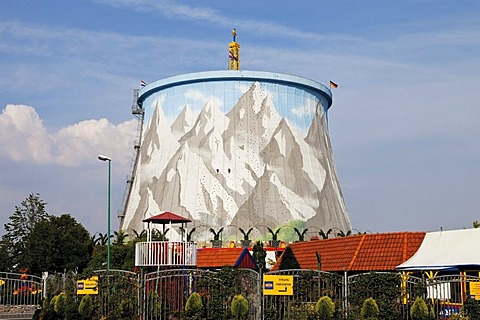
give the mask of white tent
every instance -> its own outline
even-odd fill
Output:
[[[453,270],[473,268],[477,269],[480,268],[480,229],[464,229],[458,230],[432,232],[426,233],[424,240],[415,254],[408,260],[395,268],[398,270],[403,270],[407,271],[412,270]]]

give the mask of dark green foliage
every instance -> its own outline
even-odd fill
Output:
[[[379,309],[376,302],[373,298],[369,298],[364,301],[361,311],[361,315],[362,319],[367,320],[374,320],[378,319],[379,313]]]
[[[428,310],[427,306],[425,302],[422,298],[418,297],[417,297],[414,302],[411,308],[410,313],[412,319],[417,320],[426,320],[428,316]]]
[[[31,261],[29,266],[31,273],[36,274],[46,271],[53,273],[57,271],[71,271],[76,270],[80,271],[87,266],[92,254],[92,244],[90,236],[87,230],[72,217],[68,214],[64,214],[59,217],[52,216],[47,220],[39,222],[32,230],[28,238],[30,259]]]
[[[287,247],[281,257],[281,261],[279,266],[279,270],[298,269],[300,269],[300,266],[293,252],[290,247]]]
[[[63,292],[61,292],[61,293],[57,295],[57,297],[54,302],[54,311],[59,315],[63,317],[64,316],[66,312],[67,302],[67,295]]]
[[[185,309],[186,316],[190,319],[199,319],[203,308],[203,305],[201,296],[197,292],[193,292],[189,297],[186,302]]]
[[[39,194],[31,193],[20,205],[15,207],[15,211],[9,218],[11,221],[4,225],[5,229],[5,233],[2,237],[0,244],[0,248],[2,253],[2,258],[0,258],[0,267],[2,267],[2,271],[18,271],[22,268],[29,267],[32,260],[30,253],[31,248],[28,239],[35,226],[40,222],[47,220],[49,216],[45,209],[46,203],[39,198]]]
[[[130,271],[134,271],[135,247],[135,243],[132,241],[122,245],[112,244],[110,248],[110,265],[111,269],[125,270]],[[94,270],[99,270],[106,269],[107,253],[107,246],[95,246],[92,257],[88,264],[88,267]]]
[[[93,314],[93,308],[94,308],[92,299],[90,295],[84,295],[81,300],[80,304],[78,308],[78,312],[79,312],[83,319],[87,320],[92,318]]]
[[[463,306],[462,310],[465,315],[469,317],[469,320],[479,320],[480,318],[480,311],[479,302],[476,300],[469,298],[467,298]]]
[[[423,282],[418,282],[414,284],[412,294],[413,297],[418,297],[425,298],[427,294],[426,284]]]
[[[148,315],[152,318],[156,319],[161,317],[162,307],[162,303],[160,297],[157,292],[151,291],[149,291],[147,297],[147,309]]]
[[[315,310],[319,316],[321,320],[331,320],[335,312],[335,305],[331,298],[327,296],[322,296],[324,297],[319,298],[315,307]]]
[[[248,300],[240,294],[239,295],[235,295],[232,301],[231,306],[231,311],[233,316],[238,320],[245,319],[248,313],[249,309],[249,305]]]
[[[267,254],[263,246],[262,242],[258,241],[257,241],[253,247],[253,258],[259,269],[265,271],[266,269],[266,258]]]
[[[360,309],[364,301],[372,296],[376,300],[380,313],[379,318],[383,320],[397,320],[401,318],[401,312],[398,297],[401,297],[401,290],[400,285],[401,279],[399,274],[393,273],[376,273],[372,272],[370,273],[358,275],[355,280],[350,286],[349,302],[350,306],[349,314],[356,315],[356,316],[360,315]]]

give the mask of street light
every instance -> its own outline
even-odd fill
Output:
[[[103,155],[98,155],[98,159],[102,161],[108,161],[108,209],[107,236],[107,273],[109,273],[110,269],[110,195],[111,167],[111,158]]]

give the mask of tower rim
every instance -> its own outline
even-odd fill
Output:
[[[143,102],[151,95],[159,91],[172,87],[200,82],[221,81],[229,80],[230,81],[255,81],[268,82],[282,84],[294,84],[322,94],[326,99],[328,104],[327,109],[331,108],[333,101],[333,96],[331,90],[323,84],[311,79],[299,76],[289,74],[263,71],[241,70],[220,70],[216,71],[205,71],[192,73],[180,74],[155,81],[142,88],[139,93],[138,104],[142,109]]]

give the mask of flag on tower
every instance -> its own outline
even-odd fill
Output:
[[[336,88],[338,87],[338,84],[334,83],[336,82],[330,81],[330,88],[333,88],[331,87]]]
[[[142,88],[146,86],[148,84],[143,80],[141,80],[140,83],[140,87],[142,87]]]

